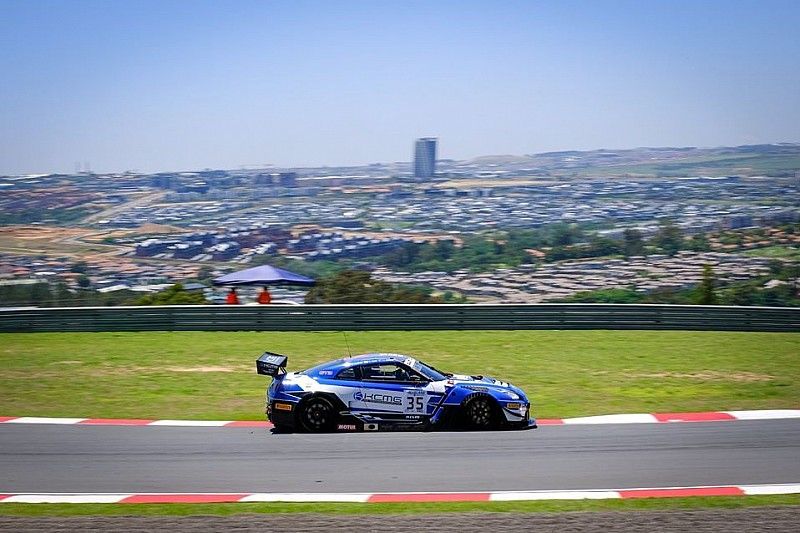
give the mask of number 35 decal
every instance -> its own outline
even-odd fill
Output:
[[[424,401],[424,397],[415,395],[407,395],[406,398],[406,411],[410,412],[414,412],[423,413],[425,408]]]

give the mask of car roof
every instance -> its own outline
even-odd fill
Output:
[[[407,355],[392,353],[367,353],[338,359],[318,365],[308,370],[311,373],[315,373],[321,370],[326,370],[344,368],[356,364],[384,362],[402,362],[412,357]]]
[[[410,356],[401,354],[391,353],[367,353],[341,359],[342,361],[359,362],[366,362],[374,360],[387,361],[402,361],[409,358]]]

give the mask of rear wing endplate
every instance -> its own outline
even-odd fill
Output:
[[[273,377],[286,372],[285,369],[288,361],[288,357],[284,355],[266,352],[256,360],[256,365],[257,373],[263,375],[273,376]]]

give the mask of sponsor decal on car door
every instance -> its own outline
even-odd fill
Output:
[[[422,415],[426,414],[427,397],[425,388],[421,386],[409,385],[401,388],[396,385],[389,389],[386,384],[380,384],[364,383],[360,392],[355,392],[353,406],[371,411],[391,412],[415,415]]]
[[[361,391],[354,394],[354,399],[363,403],[365,409],[373,411],[379,411],[402,412],[404,398],[401,391],[388,389],[387,384],[367,383],[363,383]]]

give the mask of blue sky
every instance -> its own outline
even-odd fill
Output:
[[[711,146],[800,140],[800,2],[763,0],[513,1],[167,1],[0,0],[0,173],[73,171],[77,162],[90,162],[94,171],[236,168],[242,165],[330,165],[409,160],[414,137],[440,136],[440,157],[461,159],[490,154],[522,154],[553,150],[677,145]]]

